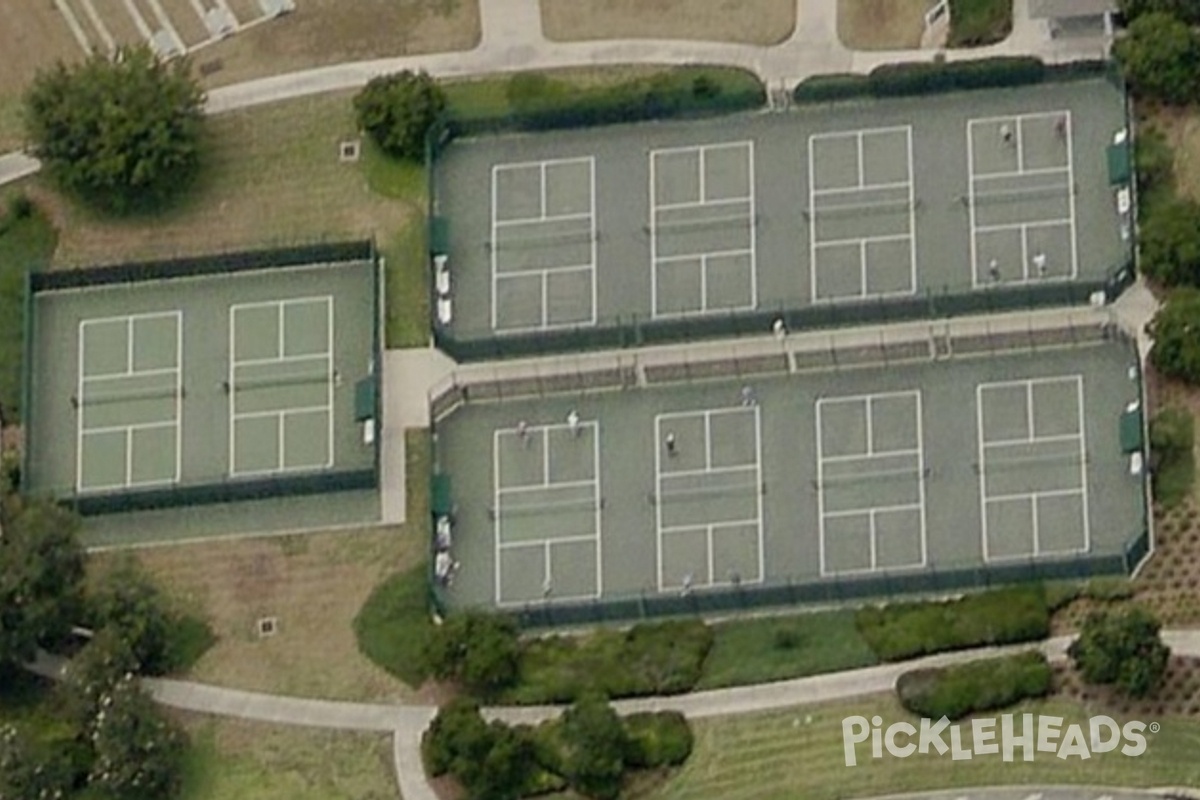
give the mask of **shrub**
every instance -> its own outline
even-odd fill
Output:
[[[1200,318],[1200,289],[1184,288],[1171,292],[1166,301],[1150,324],[1150,332],[1155,340],[1150,354],[1151,363],[1163,374],[1192,383],[1200,382],[1200,325],[1195,325],[1194,321]]]
[[[1158,204],[1144,216],[1139,239],[1142,269],[1146,275],[1169,286],[1187,285],[1192,286],[1200,284],[1200,205],[1190,200],[1172,199]]]
[[[452,616],[428,638],[425,657],[433,675],[440,679],[455,681],[464,688],[486,698],[491,697],[514,682],[517,677],[519,645],[516,625],[510,618],[495,614],[468,612]]]
[[[1128,35],[1118,40],[1114,46],[1114,54],[1131,86],[1139,95],[1174,105],[1185,105],[1195,100],[1200,94],[1200,36],[1185,23],[1167,14],[1155,12],[1141,15],[1129,25]]]
[[[1121,691],[1133,697],[1143,697],[1152,693],[1161,682],[1169,657],[1169,650],[1160,638],[1160,624],[1154,616],[1142,608],[1136,608],[1123,612],[1092,613],[1085,621],[1078,639],[1069,648],[1069,654],[1086,682],[1096,684],[1113,684]]]
[[[1046,76],[1046,65],[1036,57],[1022,56],[1001,57],[940,64],[934,63],[903,63],[882,65],[872,70],[868,77],[872,93],[879,97],[924,94],[952,90],[965,90],[1016,86],[1040,83]]]
[[[82,774],[86,774],[86,752],[69,742],[47,742],[39,741],[10,725],[0,725],[0,798],[15,800],[70,797]]]
[[[446,107],[445,93],[424,70],[416,73],[406,70],[399,73],[373,78],[353,100],[359,126],[368,133],[385,152],[396,157],[411,160],[423,160],[427,132]]]
[[[981,46],[1000,42],[1011,32],[1013,3],[1008,0],[950,0],[950,33],[948,43],[950,47],[970,47]]]
[[[1131,22],[1146,14],[1155,13],[1167,14],[1189,24],[1200,25],[1200,6],[1193,0],[1121,0],[1118,4],[1121,13]]]
[[[900,702],[908,710],[919,716],[936,720],[943,716],[955,720],[972,713],[1008,707],[1024,699],[1042,697],[1050,693],[1052,672],[1044,656],[1036,651],[1016,655],[985,659],[948,667],[916,670],[902,674],[896,686]]]
[[[860,609],[856,617],[856,625],[878,657],[884,661],[895,661],[938,652],[981,646],[1026,642],[1048,636],[1050,616],[1043,587],[1038,584],[985,591],[950,601],[910,602]]]
[[[628,738],[623,723],[611,706],[598,695],[589,694],[580,699],[564,712],[560,732],[563,774],[573,789],[586,796],[600,800],[611,800],[619,795],[624,769],[625,755],[629,748]]]
[[[10,220],[14,221],[27,219],[32,216],[35,210],[35,205],[31,198],[23,192],[20,191],[9,197],[7,204],[7,215]]]
[[[673,711],[639,713],[628,716],[624,719],[628,740],[628,746],[625,758],[626,764],[632,768],[641,769],[680,765],[690,756],[694,743],[694,737],[690,725],[682,713]]]
[[[1174,507],[1191,493],[1194,480],[1194,425],[1192,415],[1186,408],[1169,407],[1161,410],[1150,421],[1149,432],[1151,455],[1151,472],[1154,497],[1166,508]]]
[[[1147,127],[1138,133],[1135,145],[1135,163],[1138,192],[1139,215],[1143,223],[1148,220],[1152,209],[1173,198],[1174,186],[1174,153],[1164,134],[1155,127]]]
[[[827,74],[812,76],[800,82],[793,91],[793,99],[798,103],[824,102],[857,97],[869,96],[872,92],[872,85],[866,76],[854,74]]]
[[[713,642],[712,630],[702,620],[676,620],[663,622],[639,624],[626,631],[600,629],[585,636],[551,636],[525,643],[520,660],[520,682],[505,698],[520,703],[570,702],[589,687],[614,698],[679,693],[691,690],[700,679],[704,662]]]
[[[526,729],[511,728],[499,722],[486,723],[483,719],[476,704],[461,699],[452,702],[440,710],[423,738],[422,751],[427,770],[434,776],[450,774],[462,785],[471,800],[514,800],[527,794],[533,786],[552,785],[554,781],[543,776],[534,768],[535,752],[533,743]]]
[[[101,698],[102,711],[95,716],[88,731],[95,757],[88,781],[105,795],[123,800],[160,800],[176,796],[180,786],[186,738],[141,689],[133,677],[125,677]]]
[[[90,642],[73,657],[66,668],[64,679],[58,686],[59,704],[68,720],[77,728],[83,729],[97,713],[102,698],[127,675],[137,671],[137,662],[128,645],[114,629],[106,628],[98,632]]]
[[[161,675],[189,667],[213,644],[214,637],[208,625],[200,619],[176,613],[170,608],[168,599],[149,575],[132,559],[125,559],[104,577],[92,601],[93,624],[98,628],[111,628],[123,639],[144,674]]]

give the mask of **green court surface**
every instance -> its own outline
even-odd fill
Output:
[[[453,483],[453,556],[459,566],[446,593],[451,604],[518,608],[736,589],[954,572],[1114,556],[1142,529],[1142,479],[1131,474],[1119,444],[1119,418],[1140,389],[1128,376],[1135,357],[1125,344],[1101,342],[1051,350],[1025,351],[898,365],[661,385],[614,392],[554,394],[500,401],[469,400],[436,424],[437,462]]]
[[[785,113],[736,115],[724,118],[460,139],[447,144],[436,166],[437,215],[446,222],[448,336],[461,342],[545,331],[790,310],[1066,282],[1100,283],[1129,257],[1107,172],[1106,149],[1126,123],[1122,92],[1102,79],[804,108]]]
[[[354,417],[354,383],[369,374],[374,346],[374,268],[368,261],[342,264],[257,270],[215,275],[43,291],[35,295],[30,390],[28,484],[31,491],[74,497],[225,484],[233,480],[374,468],[374,447],[365,445]]]

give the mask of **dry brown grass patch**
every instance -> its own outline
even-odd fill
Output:
[[[724,41],[766,45],[777,44],[791,36],[796,24],[796,3],[792,0],[541,0],[543,33],[549,40],[570,41],[632,38],[646,38]]]
[[[349,61],[437,52],[468,50],[476,46],[482,36],[478,0],[353,0],[299,0],[296,11],[198,51],[193,57],[196,65],[219,60],[222,67],[207,79],[210,86],[224,85],[271,75]]]
[[[837,23],[839,40],[847,47],[858,50],[882,50],[915,48],[920,46],[924,27],[924,15],[932,4],[929,0],[838,0]]]
[[[180,606],[209,620],[218,641],[187,677],[233,688],[286,694],[354,700],[376,699],[411,700],[413,692],[358,653],[352,622],[372,589],[385,576],[416,564],[424,554],[419,537],[402,527],[174,545],[134,551],[135,556]],[[255,628],[258,618],[276,616],[280,624],[276,635],[260,639]],[[110,567],[121,554],[94,554],[91,563],[97,574]]]
[[[37,197],[61,232],[55,265],[75,266],[197,254],[332,239],[359,238],[393,233],[406,223],[411,213],[406,205],[370,192],[359,164],[338,162],[338,141],[356,132],[349,92],[282,102],[259,108],[216,116],[210,120],[211,149],[198,183],[174,207],[152,214],[123,219],[103,218],[49,190],[43,178],[38,181]]]

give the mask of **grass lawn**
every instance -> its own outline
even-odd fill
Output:
[[[1200,200],[1200,109],[1177,109],[1157,108],[1151,113],[1148,122],[1162,132],[1174,153],[1174,177],[1176,189],[1182,196],[1195,200]]]
[[[1123,785],[1133,786],[1196,785],[1200,778],[1200,765],[1194,757],[1200,742],[1200,720],[1170,717],[1154,720],[1163,724],[1160,734],[1147,734],[1147,750],[1141,757],[1129,758],[1117,752],[1093,755],[1090,760],[1061,760],[1048,753],[1039,753],[1033,763],[1006,763],[997,755],[950,763],[950,755],[871,759],[869,746],[859,745],[857,766],[846,768],[840,721],[849,715],[882,716],[885,724],[915,717],[901,708],[893,695],[889,694],[849,702],[798,708],[772,713],[695,721],[696,749],[677,777],[647,796],[656,800],[738,800],[743,797],[758,800],[836,800],[847,797],[870,796],[929,789],[990,785],[1053,784]],[[1021,704],[1013,713],[1054,714],[1076,723],[1102,711],[1054,701]],[[963,747],[971,747],[970,728],[963,728]]]
[[[30,271],[41,270],[49,264],[55,249],[57,233],[43,214],[37,211],[32,216],[6,224],[3,219],[8,207],[8,199],[16,195],[16,190],[0,191],[0,260],[0,403],[6,411],[19,413],[21,402],[21,370],[23,358],[23,334],[25,275]]]
[[[873,665],[878,661],[855,627],[853,610],[832,611],[725,621],[714,625],[714,644],[707,657],[698,690],[782,680]]]
[[[951,20],[948,47],[972,47],[996,43],[1008,36],[1012,29],[1013,20],[1012,16],[1013,0],[950,0]]]
[[[207,81],[212,87],[329,64],[424,53],[469,50],[478,45],[481,35],[479,0],[303,0],[291,14],[239,33],[193,54],[196,65],[219,61],[220,67]]]
[[[391,739],[387,736],[270,725],[226,719],[182,715],[193,742],[186,763],[180,800],[331,800],[393,800],[398,796],[391,764]]]
[[[711,0],[658,0],[652,3],[641,0],[541,0],[542,26],[547,38],[553,41],[567,41],[633,38],[681,39],[736,42],[765,45],[779,44],[790,36],[796,24],[796,3],[792,0],[748,0],[715,2]]]
[[[838,0],[837,19],[838,37],[846,47],[857,50],[882,50],[915,48],[920,46],[924,27],[924,15],[932,4],[931,0]]]
[[[0,94],[0,154],[18,149],[23,146],[24,142],[22,115],[22,102],[20,96],[16,94]]]

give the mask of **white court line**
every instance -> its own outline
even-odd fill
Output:
[[[1072,134],[1073,126],[1070,110],[1063,111],[1065,121],[1065,142],[1067,151],[1068,184],[1069,190],[1068,198],[1071,234],[1070,240],[1071,254],[1071,279],[1077,278],[1078,272],[1077,219],[1076,204],[1074,187],[1075,183]]]
[[[533,225],[539,225],[548,222],[556,222],[591,219],[593,215],[589,213],[575,212],[558,215],[516,219],[509,219],[497,220],[495,224],[497,228],[501,228],[510,226]]]
[[[594,594],[597,598],[602,595],[603,580],[602,563],[602,507],[603,499],[601,489],[601,478],[599,458],[599,442],[600,436],[599,423],[597,419],[594,424],[593,449],[595,523],[596,588]]]
[[[121,381],[133,377],[146,377],[171,374],[177,372],[179,368],[173,367],[167,368],[156,368],[145,370],[136,370],[128,369],[124,372],[83,376],[82,380],[85,384],[92,383],[100,383],[112,381]]]
[[[977,231],[976,196],[975,188],[976,184],[976,173],[974,165],[974,156],[973,135],[975,120],[968,120],[966,135],[968,176],[968,211],[970,234],[970,249],[972,276],[972,288],[977,289],[982,285],[979,272]]]
[[[132,0],[122,0],[125,6],[140,34],[149,43],[153,37],[153,33]]]
[[[864,192],[907,189],[911,188],[911,181],[885,182],[866,185],[823,188],[813,188],[813,197],[842,194],[860,194]]]
[[[763,451],[762,438],[761,407],[755,403],[754,410],[755,419],[756,453],[755,465],[756,469],[756,484],[759,489],[755,495],[758,512],[757,527],[758,535],[757,539],[758,551],[758,572],[757,581],[765,581],[765,526],[762,488],[764,484],[762,469],[762,455]]]
[[[282,355],[275,357],[240,359],[236,361],[236,367],[248,367],[259,366],[267,364],[281,364],[294,362],[311,361],[318,361],[326,359],[326,354],[322,353],[316,354],[307,354],[290,356]]]
[[[899,450],[877,451],[868,453],[852,454],[844,454],[825,456],[824,460],[826,464],[882,459],[886,457],[921,456],[921,449],[897,449]]]
[[[505,542],[499,543],[499,550],[526,548],[533,547],[540,547],[547,544],[566,543],[583,543],[590,542],[598,537],[583,535],[575,535],[571,536],[565,536],[553,539],[532,539],[527,541],[509,542]]]
[[[1014,121],[1014,132],[1018,167],[1021,172],[1024,172],[1024,162],[1023,139],[1023,122],[1022,118],[1018,116]]]
[[[116,44],[114,39],[94,7],[92,0],[80,0],[85,13],[91,22],[93,27],[104,42],[105,47],[109,53],[113,53],[116,49]]]
[[[914,391],[916,398],[916,423],[917,441],[919,454],[918,459],[919,478],[918,485],[920,506],[921,542],[921,561],[917,566],[925,567],[928,563],[928,538],[926,504],[926,465],[924,456],[923,417],[923,394],[919,389]]]
[[[655,203],[655,211],[659,212],[689,208],[720,207],[726,205],[735,206],[753,203],[753,194],[747,196],[734,198],[723,198],[708,200],[685,201],[665,203]]]
[[[175,393],[176,404],[175,421],[175,469],[172,482],[177,483],[181,478],[182,445],[183,403],[183,386],[182,381],[183,365],[182,340],[183,336],[182,317],[182,311],[177,311],[175,335],[176,335],[176,370]]]
[[[708,253],[668,256],[663,256],[659,258],[659,263],[664,264],[685,261],[694,261],[698,259],[729,257],[747,254],[750,250],[740,249]]]
[[[545,482],[541,484],[525,484],[510,486],[502,486],[499,490],[502,495],[544,491],[549,488],[554,489],[564,489],[581,488],[593,486],[597,482],[593,479],[557,482]]]
[[[868,506],[836,511],[826,511],[824,516],[828,519],[833,519],[852,516],[860,516],[869,512],[892,512],[899,511],[918,510],[922,509],[922,505],[919,501],[915,503],[910,503],[892,504],[880,506]],[[913,475],[919,474],[914,471]]]
[[[172,421],[163,421],[159,422],[137,423],[106,426],[97,426],[85,428],[82,433],[84,437],[95,435],[106,434],[131,430],[146,430],[161,429],[171,427],[176,424]]]
[[[703,475],[716,475],[733,474],[751,471],[755,469],[756,465],[752,463],[742,465],[719,467],[713,467],[705,469],[692,469],[666,472],[663,478],[674,478],[691,477]]]
[[[596,190],[595,157],[588,158],[589,166],[589,177],[591,193],[590,221],[591,271],[591,324],[596,324],[598,311],[598,278],[597,274],[598,254],[597,212]],[[544,277],[544,281],[548,281],[548,277]]]
[[[1017,492],[989,495],[987,499],[989,503],[1002,502],[1039,497],[1058,497],[1081,496],[1083,493],[1083,486],[1077,488],[1067,489],[1044,490],[1024,492]]]
[[[1034,443],[1049,443],[1073,441],[1078,438],[1078,434],[1059,434],[1044,436],[1035,436],[1031,430],[1029,436],[1023,439],[1014,439],[988,440],[984,442],[984,446],[989,448],[994,447],[1001,447],[1017,445],[1022,445]]]
[[[818,299],[817,230],[816,213],[810,213],[808,217],[809,236],[810,302],[816,303]],[[808,173],[808,202],[807,207],[815,212],[816,206],[815,144],[818,135],[810,135],[807,143]]]
[[[493,165],[491,175],[491,204],[489,241],[491,245],[489,249],[489,254],[491,270],[491,326],[493,330],[499,329],[497,316],[498,310],[497,294],[498,278],[498,270],[497,259],[498,255],[497,236],[498,182],[497,178],[501,165]],[[497,573],[497,602],[499,602],[499,577]]]
[[[501,515],[493,512],[493,534],[494,592],[496,604],[500,604],[502,599],[501,548]],[[499,452],[501,431],[496,429],[493,433],[493,496],[492,509],[500,509],[500,457]],[[495,183],[493,179],[493,188]]]
[[[1052,219],[1021,223],[1012,223],[976,226],[975,233],[986,233],[1019,229],[1032,229],[1046,227],[1054,227],[1071,224],[1071,220],[1066,218]]]
[[[1051,175],[1057,175],[1065,173],[1069,174],[1070,170],[1068,166],[1060,167],[1047,167],[1028,169],[1021,169],[1013,171],[983,173],[975,176],[975,180],[981,182],[990,180],[1009,179],[1020,177]]]
[[[187,46],[182,39],[158,0],[147,0],[155,17],[162,30],[166,32],[175,43],[179,53],[187,53]]]
[[[817,483],[816,487],[818,516],[819,542],[818,541],[820,573],[824,577],[827,573],[826,564],[826,531],[825,527],[826,515],[824,504],[824,479],[823,470],[824,464],[821,409],[825,398],[817,398],[814,417],[815,423],[816,460]]]
[[[910,235],[906,234],[893,234],[891,235],[848,238],[844,239],[829,239],[816,243],[816,248],[835,247],[843,247],[851,245],[859,245],[864,246],[869,244],[887,242],[908,240],[914,238]]]
[[[1082,375],[1077,375],[1077,409],[1079,424],[1080,475],[1082,494],[1082,508],[1084,528],[1084,539],[1083,552],[1090,552],[1090,517],[1088,505],[1088,491],[1086,448],[1086,431],[1083,422],[1085,418],[1084,389]]]
[[[53,0],[55,7],[62,16],[73,36],[85,54],[89,56],[94,52],[90,42],[78,19],[65,0]]]
[[[651,151],[649,158],[649,177],[648,194],[650,198],[649,217],[651,281],[651,305],[652,313],[659,308],[658,293],[658,277],[657,218],[658,214],[657,199],[656,168],[657,157],[660,151]],[[660,578],[659,583],[661,587],[661,542],[660,545],[659,559],[660,569]]]
[[[915,293],[917,285],[917,242],[915,220],[915,206],[916,208],[913,142],[913,130],[910,124],[906,130],[906,136],[908,159],[907,167],[909,208],[910,260],[910,290]]]
[[[977,438],[977,458],[979,466],[978,473],[981,520],[981,553],[985,562],[990,560],[988,541],[987,507],[988,501],[986,486],[986,461],[984,441],[985,432],[983,409],[983,394],[986,384],[976,384]]]
[[[747,149],[748,165],[748,178],[750,199],[749,206],[750,231],[751,289],[751,295],[750,308],[758,308],[757,236],[757,229],[756,222],[757,218],[756,191],[755,152],[753,142],[750,142]]]

